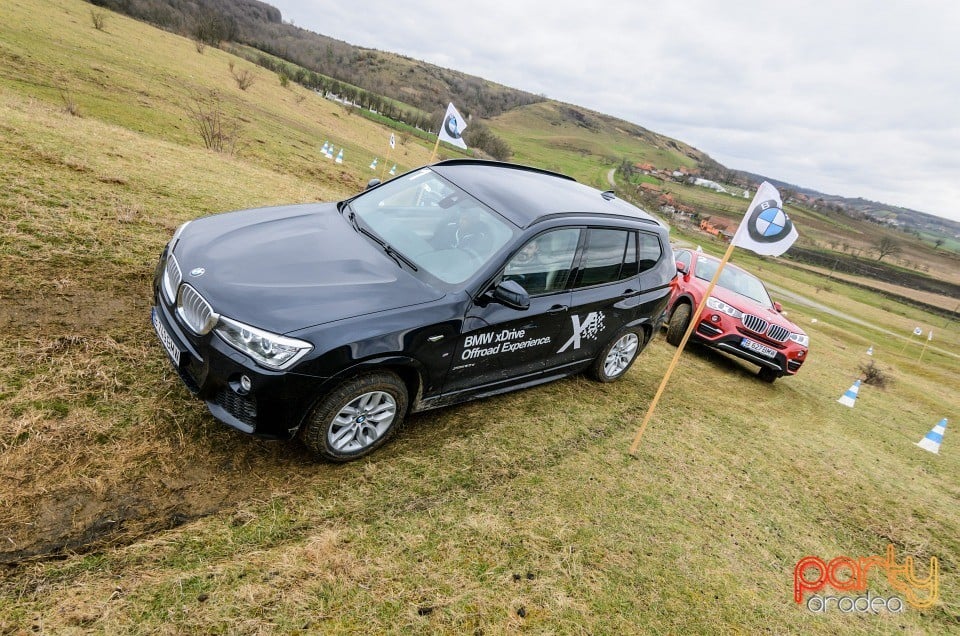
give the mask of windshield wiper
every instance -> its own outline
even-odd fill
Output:
[[[387,255],[397,261],[398,265],[405,264],[413,270],[418,272],[418,268],[414,262],[391,246],[377,234],[363,225],[353,209],[348,206],[349,211],[348,218],[356,230],[368,237],[381,246]]]
[[[373,240],[382,247],[386,254],[398,262],[398,264],[403,263],[415,271],[418,271],[418,268],[413,261],[395,249],[374,232],[358,224],[358,222],[351,217],[359,231]]]

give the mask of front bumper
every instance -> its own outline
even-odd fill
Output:
[[[168,358],[185,386],[195,395],[204,401],[213,416],[225,424],[246,433],[267,438],[289,438],[295,434],[312,403],[320,393],[325,378],[301,375],[287,371],[272,371],[262,368],[227,344],[213,332],[201,337],[190,334],[178,322],[171,307],[166,306],[161,297],[155,293],[155,305],[151,312],[152,324]],[[243,376],[249,379],[249,389],[244,389]]]
[[[731,333],[717,327],[705,318],[698,325],[693,335],[697,341],[762,367],[768,368],[782,375],[795,375],[802,365],[807,353],[800,349],[794,350],[783,343],[774,343],[752,334],[744,334],[739,332]],[[744,346],[744,339],[750,340],[774,353],[770,356],[761,354]]]

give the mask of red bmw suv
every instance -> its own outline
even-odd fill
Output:
[[[724,268],[717,284],[709,297],[691,338],[697,341],[750,362],[759,366],[758,378],[771,383],[779,377],[796,374],[808,355],[809,339],[802,329],[782,315],[782,306],[777,302],[772,301],[764,285],[759,279],[734,265],[728,264]],[[675,346],[679,345],[691,319],[719,265],[719,259],[691,250],[678,250],[675,255],[679,275],[675,278],[672,295],[668,305],[667,341]]]

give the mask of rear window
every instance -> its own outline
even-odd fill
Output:
[[[588,240],[584,256],[580,280],[578,286],[583,287],[613,282],[621,279],[625,256],[627,252],[628,240],[633,239],[633,233],[628,231],[608,229],[590,229],[588,236]],[[628,270],[627,275],[632,275]]]

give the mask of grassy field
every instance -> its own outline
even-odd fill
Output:
[[[798,376],[766,386],[742,363],[696,347],[685,353],[635,457],[626,451],[675,349],[657,337],[623,381],[607,386],[577,377],[502,397],[414,416],[390,445],[362,462],[339,466],[314,461],[299,444],[256,441],[220,426],[179,383],[149,326],[150,282],[156,257],[178,223],[195,216],[242,207],[335,198],[363,187],[373,156],[385,153],[390,130],[299,89],[282,89],[275,74],[251,67],[256,83],[241,92],[229,72],[229,55],[209,47],[200,55],[192,42],[109,13],[103,32],[92,27],[89,3],[13,0],[0,9],[0,324],[0,561],[0,633],[448,633],[675,634],[700,633],[960,633],[960,459],[956,427],[960,402],[960,327],[864,291],[739,252],[734,259],[775,284],[848,316],[783,300],[792,318],[811,334],[811,357]],[[940,559],[939,599],[932,608],[876,615],[814,614],[793,602],[793,568],[803,556],[882,555],[890,543],[926,577],[931,557]],[[206,150],[191,123],[188,106],[215,89],[245,140],[233,155]],[[588,182],[606,173],[602,138],[582,161],[538,145],[552,125],[547,120],[521,144],[519,124],[514,135],[519,160],[543,160]],[[870,359],[892,380],[885,389],[864,385],[853,410],[836,403]],[[395,152],[404,169],[426,162],[433,147],[413,138]],[[939,456],[914,445],[943,417],[951,418]],[[319,157],[319,147],[327,138],[346,150],[342,167]],[[931,348],[904,337],[916,324],[936,329]],[[873,595],[896,594],[880,576],[870,576]]]

